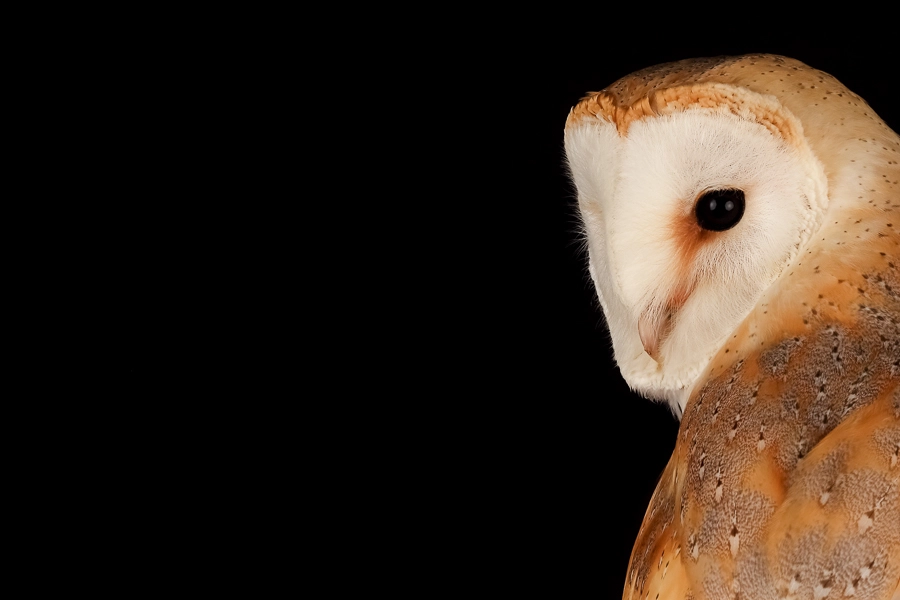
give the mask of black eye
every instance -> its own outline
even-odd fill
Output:
[[[699,225],[705,229],[715,231],[723,231],[729,229],[738,223],[743,216],[745,205],[744,191],[738,189],[708,190],[700,196],[696,206],[696,215]]]

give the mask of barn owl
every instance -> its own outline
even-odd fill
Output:
[[[863,100],[831,76],[793,59],[768,54],[679,61],[638,71],[583,99],[570,112],[565,127],[565,152],[584,228],[589,271],[607,322],[616,361],[629,386],[649,398],[667,402],[681,420],[675,449],[647,508],[627,569],[623,598],[630,600],[900,599],[900,144],[900,140]]]

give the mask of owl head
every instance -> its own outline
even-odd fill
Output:
[[[628,385],[649,398],[667,401],[679,416],[707,364],[777,280],[785,278],[821,229],[832,204],[829,187],[845,187],[853,173],[846,170],[860,150],[843,142],[852,137],[868,106],[832,77],[794,60],[776,56],[760,55],[683,61],[641,70],[582,100],[570,113],[565,127],[565,151],[583,223],[590,273],[607,321],[616,360]]]

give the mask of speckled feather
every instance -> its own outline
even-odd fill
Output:
[[[828,182],[828,205],[822,223],[713,358],[687,400],[675,450],[651,501],[631,556],[623,599],[790,599],[846,598],[885,600],[900,598],[900,234],[900,140],[862,100],[831,76],[791,59],[766,54],[682,61],[641,70],[584,99],[570,114],[567,129],[594,118],[613,122],[624,137],[632,123],[710,100],[710,107],[723,100],[721,83],[738,92],[725,101],[787,140],[800,135],[823,166]],[[769,106],[740,107],[742,89],[770,98]]]

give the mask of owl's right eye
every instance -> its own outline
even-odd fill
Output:
[[[698,224],[705,229],[713,231],[724,231],[731,228],[737,224],[743,216],[745,205],[744,191],[737,189],[724,189],[722,190],[711,190],[702,194],[698,200],[695,210]]]

